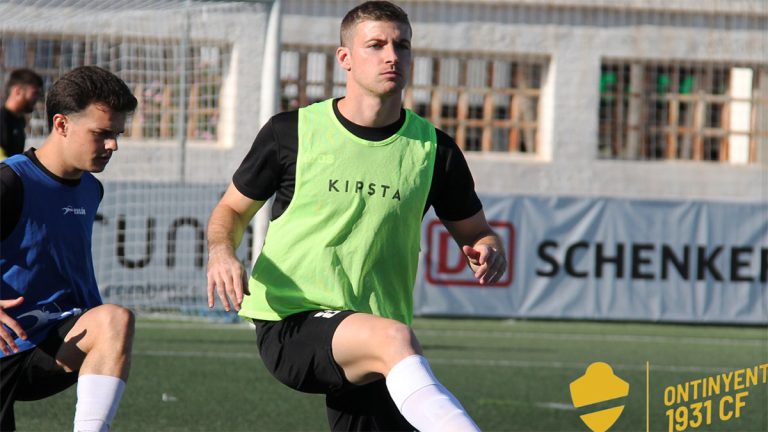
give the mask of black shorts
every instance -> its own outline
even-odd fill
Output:
[[[56,363],[55,356],[64,341],[66,335],[82,315],[77,315],[65,319],[52,328],[44,341],[36,347],[17,354],[0,358],[0,431],[15,431],[14,403],[18,400],[25,401],[39,400],[51,396],[64,390],[78,381],[78,371],[67,372]]]
[[[267,369],[282,383],[296,390],[304,392],[325,394],[329,425],[333,431],[412,431],[416,430],[403,417],[392,400],[383,379],[361,386],[350,383],[346,378],[341,368],[334,360],[332,350],[332,338],[339,324],[355,311],[308,311],[292,315],[280,321],[266,321],[254,320],[260,354]]]

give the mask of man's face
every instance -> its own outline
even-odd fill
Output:
[[[395,22],[373,21],[364,21],[355,25],[353,30],[347,58],[341,63],[349,73],[348,79],[352,84],[360,87],[363,91],[376,96],[381,96],[398,93],[404,88],[408,80],[412,60],[410,41],[411,36],[409,27],[405,24]]]
[[[83,111],[67,116],[67,130],[66,143],[64,151],[64,157],[70,169],[79,171],[100,172],[104,170],[112,155],[118,148],[117,139],[119,134],[124,132],[127,115],[123,113],[117,113],[100,104],[91,104]]]
[[[18,97],[21,104],[21,108],[24,113],[31,113],[35,110],[35,105],[40,98],[42,94],[41,88],[33,85],[22,85],[18,87]]]

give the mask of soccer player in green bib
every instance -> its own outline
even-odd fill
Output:
[[[227,311],[233,308],[255,324],[259,351],[266,367],[279,381],[299,391],[325,394],[329,424],[332,430],[473,431],[480,430],[459,402],[435,377],[410,326],[413,315],[413,287],[417,271],[421,221],[431,206],[462,249],[481,284],[494,284],[505,272],[507,263],[500,239],[488,225],[464,157],[452,139],[425,120],[402,106],[402,94],[411,66],[411,28],[406,12],[387,1],[368,1],[349,11],[341,23],[341,44],[335,56],[347,75],[345,97],[316,103],[299,110],[276,115],[262,128],[224,195],[212,213],[208,227],[209,256],[207,293],[210,308],[218,297]],[[273,194],[272,219],[262,251],[249,276],[234,253],[251,218]]]

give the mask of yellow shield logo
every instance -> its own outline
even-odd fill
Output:
[[[603,362],[595,362],[588,366],[583,376],[570,383],[570,391],[573,404],[575,408],[579,408],[628,396],[629,392],[629,384],[614,374],[611,366]],[[614,424],[624,410],[624,404],[610,408],[592,412],[579,416],[593,432],[605,432]]]

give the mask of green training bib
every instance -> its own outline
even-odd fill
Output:
[[[314,309],[353,310],[391,318],[410,325],[413,314],[413,288],[417,270],[422,214],[431,185],[436,149],[436,133],[433,125],[407,109],[405,123],[397,133],[383,141],[365,141],[348,132],[335,116],[331,99],[299,109],[295,194],[285,212],[270,224],[263,249],[253,268],[249,282],[250,295],[245,298],[239,315],[264,320],[278,320],[295,313]]]

